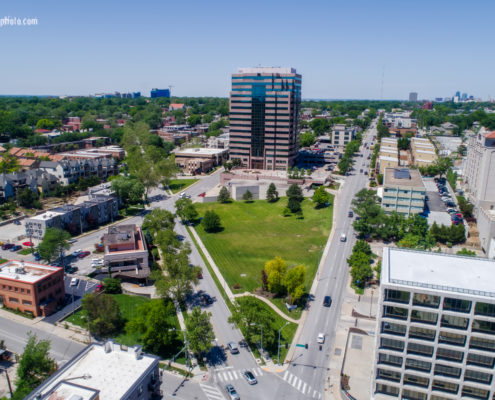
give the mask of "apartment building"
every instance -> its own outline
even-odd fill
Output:
[[[357,126],[347,126],[344,124],[335,124],[332,129],[331,140],[331,145],[338,147],[343,148],[351,141],[356,138],[357,130]]]
[[[31,313],[36,317],[49,315],[55,311],[57,307],[64,304],[65,298],[64,273],[62,268],[23,261],[12,260],[0,265],[0,304],[12,309],[16,309],[27,313]]]
[[[200,174],[208,171],[217,166],[221,165],[228,160],[228,149],[206,148],[186,148],[175,151],[175,161],[176,165],[183,169],[184,174],[193,175]]]
[[[380,174],[384,174],[386,168],[395,168],[399,166],[399,161],[398,140],[395,138],[382,138],[380,144],[380,149],[377,158],[377,162],[376,167],[379,173]]]
[[[150,274],[150,270],[148,262],[148,252],[146,242],[141,228],[133,224],[123,225],[112,226],[108,228],[108,232],[103,236],[104,252],[104,260],[105,268],[109,270],[113,276],[117,276],[137,280],[147,279]]]
[[[143,353],[140,346],[129,347],[115,343],[110,340],[103,344],[91,343],[73,358],[66,363],[49,378],[29,394],[25,400],[53,400],[57,399],[80,400],[142,400],[163,398],[160,388],[161,380],[159,369],[159,357]]]
[[[59,183],[66,186],[73,183],[78,183],[80,179],[92,176],[96,176],[102,179],[106,179],[111,176],[118,174],[118,166],[116,160],[112,158],[102,158],[98,156],[94,157],[96,159],[88,159],[89,154],[83,159],[77,159],[57,161],[41,161],[40,164],[39,169],[47,172],[57,177]]]
[[[428,166],[434,163],[438,159],[434,146],[428,138],[422,138],[412,137],[410,143],[412,159],[414,165],[419,166]]]
[[[50,210],[44,213],[25,219],[24,221],[26,236],[35,239],[42,239],[47,228],[52,227],[66,230],[72,234],[79,234],[86,230],[109,222],[113,222],[118,215],[118,200],[116,196],[112,195],[106,195],[90,196],[89,200],[76,205],[68,204]]]
[[[468,138],[467,151],[467,158],[464,171],[464,187],[467,197],[475,206],[475,215],[477,219],[480,240],[482,248],[490,258],[495,258],[495,178],[495,131],[489,131],[482,127],[477,133],[471,133]]]
[[[230,94],[230,159],[240,159],[243,166],[253,169],[286,170],[294,164],[298,153],[299,143],[299,117],[301,98],[301,75],[293,68],[258,67],[260,68],[240,68],[237,73],[232,75],[232,90]]]
[[[373,373],[372,393],[375,400],[396,398],[420,400],[491,399],[495,396],[495,384],[493,377],[495,362],[495,261],[484,259],[385,247],[383,251]]]
[[[407,216],[411,214],[417,214],[423,212],[424,208],[426,191],[422,178],[418,170],[403,168],[387,168],[384,170],[383,191],[383,197],[381,207],[388,213],[394,211]]]

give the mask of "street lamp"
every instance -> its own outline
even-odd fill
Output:
[[[185,328],[184,330],[180,329],[172,328],[167,331],[176,331],[178,330],[184,333],[184,348],[175,355],[173,357],[173,361],[184,349],[185,353],[185,361],[186,367],[188,370],[189,373],[188,353],[188,347],[187,336],[187,332]]]
[[[286,322],[286,324],[279,329],[278,332],[278,364],[280,364],[280,338],[282,329],[283,329],[291,322]]]

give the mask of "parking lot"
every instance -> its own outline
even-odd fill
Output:
[[[443,225],[448,226],[452,225],[452,218],[448,211],[448,208],[457,209],[456,204],[455,196],[449,188],[448,185],[445,185],[446,192],[450,197],[452,202],[449,206],[442,200],[442,196],[434,179],[430,178],[423,178],[423,182],[425,186],[427,199],[425,209],[425,213],[427,217],[429,225],[432,225],[435,221],[438,226]]]

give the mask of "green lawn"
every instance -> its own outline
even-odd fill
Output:
[[[186,188],[194,183],[198,181],[198,179],[172,179],[169,184],[169,188],[172,192],[173,193],[177,193],[177,192]]]
[[[311,285],[326,242],[331,229],[333,206],[315,210],[313,203],[309,200],[304,200],[302,204],[304,219],[298,219],[293,215],[286,217],[282,217],[282,212],[287,203],[287,198],[281,198],[277,203],[271,203],[261,200],[248,203],[238,201],[226,204],[214,203],[199,203],[195,206],[202,216],[206,210],[214,210],[219,214],[224,230],[217,233],[206,233],[200,224],[196,228],[198,233],[231,288],[235,284],[241,284],[241,289],[232,291],[237,292],[252,291],[261,286],[261,271],[268,260],[278,256],[286,260],[289,267],[302,264],[308,268],[305,285],[308,291]],[[333,204],[333,195],[331,200]]]
[[[24,255],[28,255],[31,254],[31,249],[29,248],[25,248],[23,249],[19,251],[18,250],[18,254]]]
[[[159,299],[150,299],[145,297],[120,294],[112,295],[119,304],[122,317],[123,317],[126,322],[135,317],[137,313],[137,308],[143,303],[151,301],[164,301]],[[123,328],[121,332],[113,337],[117,343],[126,345],[127,346],[132,346],[140,343],[140,334],[127,334]],[[87,324],[84,319],[82,311],[80,308],[76,313],[70,316],[66,320],[69,322],[87,329]],[[176,314],[169,316],[169,323],[177,329],[181,329]],[[182,340],[182,333],[178,331],[178,339]],[[174,348],[173,351],[178,350]]]

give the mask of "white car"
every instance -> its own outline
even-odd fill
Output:
[[[340,241],[342,242],[346,242],[346,234],[342,233],[340,237]]]
[[[72,287],[73,286],[77,286],[79,282],[79,279],[77,278],[72,278],[70,282],[70,286]]]
[[[93,259],[91,263],[92,266],[103,266],[104,264],[104,263],[103,259]]]
[[[322,344],[325,342],[325,337],[324,333],[319,333],[317,337],[317,343]]]

